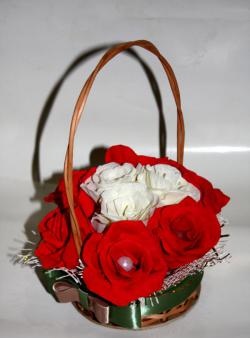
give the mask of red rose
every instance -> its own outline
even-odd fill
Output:
[[[140,297],[145,297],[160,289],[167,272],[167,267],[160,246],[141,221],[120,221],[111,224],[103,233],[94,233],[87,239],[83,248],[82,259],[86,266],[83,272],[83,279],[89,290],[114,304],[118,306],[124,306]]]
[[[161,163],[165,163],[164,161],[168,162],[168,158],[158,158],[140,155],[138,155],[130,148],[124,145],[117,145],[110,147],[106,152],[105,157],[105,161],[106,163],[110,162],[114,162],[122,164],[125,163],[130,163],[134,165],[135,166],[139,163],[143,165],[153,165]]]
[[[96,169],[95,167],[88,170],[73,170],[73,193],[75,205],[80,207],[87,217],[91,217],[94,212],[95,207],[95,203],[93,200],[80,186],[86,179],[93,175]],[[58,205],[61,210],[68,209],[69,207],[65,189],[64,179],[62,178],[59,183],[55,191],[44,198],[46,202],[54,202]]]
[[[191,183],[199,189],[201,194],[201,198],[200,201],[204,206],[212,208],[215,214],[218,214],[225,205],[229,202],[230,198],[224,194],[221,190],[214,188],[210,182],[204,178],[189,170],[183,166],[181,166],[177,169],[179,169],[182,175],[187,181]]]
[[[167,206],[156,209],[149,221],[147,227],[158,239],[164,251],[169,268],[174,269],[191,262],[201,257],[216,245],[221,235],[221,229],[217,218],[210,208],[205,208],[201,203],[195,202],[192,198],[188,197],[176,205]]]
[[[39,231],[41,236],[41,240],[36,249],[35,254],[39,259],[44,269],[47,269],[65,267],[70,269],[75,268],[78,263],[78,257],[73,238],[70,227],[70,220],[69,213],[66,211],[61,212],[59,208],[56,209],[47,214],[39,225]],[[81,233],[83,240],[89,233],[93,232],[93,228],[83,216],[82,212],[79,208],[75,208],[75,211],[80,224]]]
[[[173,166],[177,168],[181,173],[184,179],[191,183],[195,186],[200,190],[201,196],[200,202],[205,206],[212,208],[215,214],[219,213],[224,206],[228,203],[229,197],[224,194],[221,190],[213,188],[212,184],[209,181],[184,167],[184,166],[179,164],[175,161],[171,160],[166,157],[158,158],[138,155],[130,148],[126,146],[121,145],[117,145],[109,148],[106,153],[105,159],[106,163],[110,162],[125,163],[130,163],[135,166],[139,163],[143,165],[148,165],[165,164]]]

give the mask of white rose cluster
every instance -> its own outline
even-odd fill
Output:
[[[93,216],[92,223],[96,231],[102,232],[109,223],[122,220],[141,220],[146,224],[147,220],[152,214],[155,208],[178,203],[186,197],[189,196],[197,201],[200,199],[200,193],[198,189],[182,177],[179,170],[169,165],[160,164],[143,166],[139,164],[135,168],[132,164],[126,163],[121,165],[114,162],[98,166],[96,172],[81,185],[81,188],[93,198],[100,206],[100,211]]]

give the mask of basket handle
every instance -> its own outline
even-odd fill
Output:
[[[100,70],[114,57],[123,51],[128,49],[133,46],[139,46],[153,53],[160,61],[168,78],[172,93],[174,97],[177,109],[177,162],[181,164],[183,163],[185,134],[184,121],[181,106],[180,94],[177,81],[174,73],[168,61],[164,58],[156,47],[150,42],[146,40],[137,40],[118,44],[108,50],[100,60],[95,68],[86,81],[81,91],[75,106],[70,127],[69,138],[64,165],[64,175],[65,187],[69,205],[72,231],[77,251],[80,256],[82,241],[78,221],[74,210],[73,189],[72,175],[73,165],[73,156],[74,140],[77,128],[87,100],[89,94],[95,79]]]

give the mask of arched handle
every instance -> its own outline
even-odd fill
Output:
[[[80,256],[82,242],[77,218],[74,210],[73,189],[72,175],[73,165],[73,156],[74,140],[77,128],[86,103],[91,88],[96,77],[99,72],[110,60],[123,51],[128,49],[133,46],[139,46],[153,53],[160,61],[168,78],[169,82],[175,101],[177,109],[177,160],[181,165],[183,162],[185,133],[184,122],[181,106],[180,94],[177,81],[174,73],[168,61],[164,58],[156,47],[150,42],[146,40],[137,40],[118,44],[108,50],[103,56],[85,83],[81,91],[75,106],[71,122],[68,145],[65,157],[64,170],[65,187],[69,205],[72,231],[77,251]]]

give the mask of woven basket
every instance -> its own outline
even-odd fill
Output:
[[[155,294],[151,297],[144,299],[144,304],[139,301],[134,302],[126,307],[118,307],[108,303],[89,292],[85,286],[80,286],[73,283],[72,280],[65,278],[62,283],[57,281],[58,273],[54,271],[54,275],[50,271],[42,270],[42,278],[47,289],[60,302],[72,302],[78,311],[87,318],[106,326],[106,325],[118,328],[131,328],[135,329],[148,327],[165,322],[182,314],[195,302],[199,295],[202,272],[188,277],[179,284],[171,287],[168,289]],[[102,57],[93,71],[88,78],[83,87],[76,103],[70,127],[69,140],[65,157],[64,174],[65,185],[70,211],[71,227],[77,251],[80,257],[80,252],[82,245],[80,230],[74,208],[72,176],[73,164],[73,153],[75,135],[89,94],[95,79],[100,70],[113,58],[117,55],[133,46],[138,46],[147,50],[156,56],[161,63],[169,81],[171,89],[177,108],[177,162],[181,164],[183,163],[185,131],[179,90],[176,78],[172,69],[168,62],[151,42],[143,40],[138,40],[119,44],[109,49]],[[158,300],[161,296],[164,301],[164,309],[158,305]]]

